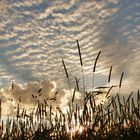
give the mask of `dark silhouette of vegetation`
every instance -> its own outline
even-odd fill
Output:
[[[110,91],[115,87],[121,88],[124,73],[122,73],[119,85],[117,86],[101,87],[97,87],[98,91],[94,91],[94,89],[91,91],[86,93],[82,100],[82,104],[75,104],[75,95],[77,90],[78,92],[80,88],[79,83],[79,79],[75,78],[76,82],[76,86],[73,91],[71,100],[69,103],[69,108],[65,114],[58,106],[57,109],[58,111],[54,113],[51,106],[48,105],[46,100],[44,98],[44,103],[37,102],[37,108],[28,115],[26,109],[20,109],[19,105],[17,105],[17,113],[16,118],[11,119],[7,119],[6,125],[4,127],[3,120],[1,120],[0,135],[1,140],[87,140],[125,140],[125,139],[129,140],[133,139],[134,140],[140,140],[140,94],[138,89],[136,101],[134,101],[133,92],[127,97],[120,98],[120,93],[115,96],[110,96]],[[101,101],[98,105],[96,102],[95,96],[98,96],[98,94],[105,94],[106,96],[107,102],[103,104]],[[64,60],[63,59],[62,63],[69,83],[69,75],[65,65]],[[78,41],[77,40],[78,49],[80,57],[80,62],[81,66],[83,66],[80,48]],[[101,50],[97,56],[94,64],[93,73],[95,73],[95,69],[97,64],[97,61],[101,52]],[[111,78],[112,66],[111,66],[109,74],[108,83],[110,83]],[[52,97],[48,100],[56,101],[56,97]],[[108,89],[107,92],[102,92],[101,89],[105,89],[103,88]],[[42,88],[39,89],[38,93],[41,93]],[[56,96],[60,93],[56,92],[55,96]],[[1,107],[0,108],[0,117],[1,115]],[[34,95],[31,96],[35,99]],[[13,89],[13,83],[12,86]],[[0,104],[1,105],[1,100]]]

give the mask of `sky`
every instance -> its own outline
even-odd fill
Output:
[[[125,87],[124,93],[127,94],[131,91],[138,89],[140,84],[140,45],[139,41],[140,37],[140,0],[19,0],[0,0],[0,76],[1,97],[8,99],[5,90],[9,88],[12,82],[16,83],[17,87],[20,86],[19,94],[24,89],[28,89],[28,85],[34,85],[35,82],[38,85],[49,80],[53,83],[57,84],[57,88],[67,88],[68,85],[64,70],[62,63],[62,59],[64,60],[69,74],[72,87],[75,87],[75,76],[80,79],[82,74],[81,69],[83,70],[85,80],[86,90],[91,89],[92,79],[92,73],[94,62],[98,52],[101,50],[101,55],[98,61],[95,76],[95,85],[97,86],[106,85],[110,66],[113,66],[111,81],[114,84],[118,84],[122,72],[124,72],[123,86]],[[78,40],[80,45],[83,62],[83,69],[80,65],[76,40]],[[32,91],[35,90],[33,86]]]

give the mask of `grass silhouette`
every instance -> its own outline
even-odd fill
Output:
[[[0,139],[5,140],[87,140],[119,140],[123,140],[127,139],[140,140],[140,94],[138,89],[136,101],[134,101],[133,92],[127,97],[121,98],[119,93],[116,94],[116,96],[111,96],[109,94],[113,87],[117,87],[121,88],[124,73],[122,73],[119,84],[118,86],[114,85],[106,87],[98,87],[98,92],[94,90],[94,82],[93,85],[93,90],[89,92],[85,91],[85,95],[82,100],[82,104],[75,104],[75,95],[77,90],[78,92],[80,88],[79,84],[79,80],[75,76],[76,85],[72,93],[72,97],[69,103],[69,108],[65,114],[58,106],[57,109],[58,110],[55,114],[52,110],[52,106],[48,106],[47,102],[44,98],[44,103],[40,103],[37,99],[37,108],[28,115],[26,109],[21,110],[19,104],[17,106],[17,111],[16,118],[11,119],[7,118],[5,127],[3,120],[1,120],[0,133]],[[107,99],[107,103],[104,104],[101,102],[97,104],[95,99],[98,94],[105,94],[105,98]],[[62,62],[66,75],[67,81],[68,79],[69,88],[71,88],[69,79],[69,75],[64,61],[63,59]],[[96,57],[93,69],[93,82],[94,80],[94,75],[98,59],[100,55],[101,50]],[[78,48],[81,67],[83,66],[82,57],[78,40],[77,42]],[[108,84],[110,84],[112,68],[111,65],[109,73]],[[60,93],[57,91],[54,97],[47,100],[57,101],[56,96]],[[107,92],[102,92],[102,88],[108,88]],[[2,114],[1,113],[1,100],[0,103],[0,119]],[[39,88],[38,94],[41,92],[42,88]],[[34,95],[31,96],[35,99]]]

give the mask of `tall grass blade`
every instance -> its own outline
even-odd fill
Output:
[[[107,98],[111,90],[114,86],[112,85],[109,89],[106,95]]]
[[[93,73],[92,86],[92,91],[94,87],[94,74],[96,70],[96,68],[97,62],[101,53],[101,52],[100,50],[95,60],[93,68]]]
[[[69,79],[69,77],[66,66],[63,59],[62,58],[62,63],[64,68],[67,79]]]
[[[76,83],[77,91],[79,91],[79,83],[80,79],[76,79],[78,78],[76,76],[75,79]]]
[[[80,48],[78,39],[76,42],[77,42],[78,49],[80,60],[81,68],[83,65],[82,58]]]
[[[122,84],[122,80],[124,75],[124,72],[122,72],[119,84],[119,88],[121,88]]]
[[[112,70],[112,65],[110,68],[108,79],[108,83],[110,83]]]
[[[128,103],[130,99],[133,94],[133,92],[131,92],[131,93],[128,97],[127,102],[126,100],[126,105]]]
[[[85,84],[84,73],[83,66],[82,57],[80,49],[80,46],[78,40],[77,41],[78,50],[80,59],[80,64],[82,69],[82,73],[83,83],[83,91],[85,97]]]
[[[62,58],[62,63],[64,68],[67,79],[70,92],[71,92],[71,86],[69,78],[69,74],[68,74],[66,66],[64,60]]]
[[[75,96],[76,88],[75,86],[73,93],[72,100],[72,104],[74,101]]]
[[[97,62],[101,53],[101,52],[100,50],[95,60],[94,67],[93,68],[93,72],[95,72],[96,68]]]

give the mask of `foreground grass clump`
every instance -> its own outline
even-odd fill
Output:
[[[12,139],[13,140],[26,140],[30,139],[35,140],[45,140],[58,139],[62,140],[73,139],[87,139],[91,140],[98,139],[133,139],[140,139],[140,115],[139,111],[140,107],[140,97],[138,91],[137,96],[137,102],[134,103],[133,97],[130,97],[132,94],[125,100],[121,101],[118,94],[109,101],[107,105],[98,104],[98,105],[95,104],[94,97],[90,96],[88,99],[83,101],[83,107],[78,107],[80,106],[75,105],[71,102],[69,106],[69,110],[66,115],[60,110],[59,114],[52,115],[50,108],[50,112],[45,112],[45,104],[39,105],[38,104],[37,113],[28,115],[22,111],[22,113],[18,114],[16,119],[11,120],[7,120],[6,130],[4,130],[3,123],[0,129],[1,135],[1,139],[6,140]],[[44,121],[49,114],[49,120],[48,118],[45,124]]]
[[[122,81],[124,73],[123,72],[121,76],[119,86],[99,87],[97,88],[100,90],[96,91],[94,89],[94,75],[96,68],[97,62],[101,53],[101,50],[97,56],[93,68],[93,74],[92,89],[89,93],[85,91],[84,78],[84,72],[82,68],[82,74],[83,86],[82,88],[84,96],[81,100],[81,103],[77,104],[75,102],[75,97],[76,91],[80,90],[78,79],[76,77],[76,86],[72,94],[71,100],[69,103],[69,107],[66,114],[60,109],[62,108],[57,107],[57,112],[53,112],[53,107],[48,105],[45,99],[43,104],[37,100],[37,108],[33,112],[27,113],[26,109],[20,109],[19,104],[17,107],[17,111],[16,118],[11,119],[7,119],[6,126],[1,119],[0,135],[0,139],[5,140],[87,140],[113,140],[123,140],[127,139],[140,140],[140,96],[139,89],[136,95],[136,102],[132,95],[135,93],[131,93],[128,97],[121,97],[119,92],[115,95],[111,97],[110,94],[111,88],[118,87],[120,93],[120,89],[122,85]],[[101,100],[100,104],[96,102],[96,97],[98,94],[105,95],[107,102],[103,104]],[[62,62],[66,75],[70,89],[71,89],[70,81],[69,80],[69,76],[64,60]],[[78,40],[77,42],[81,67],[83,66],[82,57]],[[109,86],[110,83],[112,67],[110,69],[108,80]],[[107,88],[106,92],[101,90],[101,89]],[[56,99],[54,96],[54,102]]]

